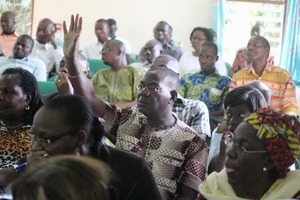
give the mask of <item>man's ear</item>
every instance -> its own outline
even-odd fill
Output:
[[[216,60],[215,61],[217,62],[219,58],[218,54],[216,57]]]
[[[176,100],[178,95],[177,91],[173,90],[170,91],[171,97],[169,101],[170,105],[172,102],[172,106]]]

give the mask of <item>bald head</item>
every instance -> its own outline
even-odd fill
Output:
[[[45,44],[49,42],[50,40],[50,36],[53,37],[54,37],[55,29],[54,23],[49,18],[45,18],[41,20],[39,22],[36,34],[37,41],[40,43]]]
[[[144,53],[144,59],[150,64],[152,64],[154,60],[155,59],[162,54],[163,50],[163,47],[161,43],[157,40],[154,39],[149,41],[144,45],[143,49]]]
[[[256,80],[254,81],[252,81],[245,84],[247,86],[248,86],[258,89],[263,95],[267,103],[270,104],[271,97],[272,93],[269,87],[264,83],[260,81]]]
[[[151,68],[158,67],[166,67],[172,70],[179,75],[179,64],[177,60],[173,57],[168,55],[161,55],[157,57],[153,62]]]
[[[265,33],[265,29],[263,25],[260,24],[256,24],[252,27],[251,32],[251,36],[255,36],[256,35],[264,37]]]
[[[124,55],[125,51],[125,47],[123,43],[121,41],[112,39],[113,40],[109,40],[105,42],[105,44],[113,47],[119,49]]]
[[[3,31],[3,33],[9,35],[13,33],[14,33],[15,17],[14,13],[10,11],[5,11],[7,12],[2,13],[1,18],[1,27]]]

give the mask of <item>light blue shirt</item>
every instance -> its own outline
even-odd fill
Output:
[[[47,81],[46,71],[46,67],[43,61],[35,58],[24,57],[23,59],[16,59],[11,56],[7,58],[5,57],[0,57],[0,74],[2,74],[6,68],[15,68],[20,67],[27,70],[33,74],[37,80],[38,81]]]

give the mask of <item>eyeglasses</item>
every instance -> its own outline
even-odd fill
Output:
[[[256,151],[246,150],[246,148],[235,143],[234,144],[233,138],[232,138],[229,136],[225,136],[225,144],[230,150],[233,146],[235,150],[237,153],[237,154],[241,155],[249,153],[248,154],[262,153],[266,153],[268,151],[264,150]]]
[[[201,42],[202,41],[206,41],[207,39],[202,38],[192,37],[191,41],[192,40],[193,41],[197,41]]]
[[[116,48],[112,48],[106,47],[104,49],[103,47],[101,51],[100,52],[100,53],[112,51],[116,50]]]
[[[51,139],[41,138],[36,137],[36,135],[30,134],[28,134],[30,137],[31,144],[33,144],[34,141],[38,141],[40,144],[42,146],[46,148],[48,148],[51,144],[60,139],[64,137],[73,133],[74,133],[74,131],[70,131],[68,132],[58,136]]]
[[[154,93],[162,91],[162,89],[160,89],[153,85],[148,86],[144,86],[140,84],[141,85],[137,85],[136,87],[137,91],[141,92],[142,91],[145,89],[147,91],[154,92]]]

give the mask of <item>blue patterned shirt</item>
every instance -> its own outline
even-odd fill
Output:
[[[210,75],[205,75],[202,71],[197,73],[187,74],[182,77],[180,81],[180,86],[179,93],[185,98],[199,100],[205,103],[209,111],[210,112],[217,111],[223,108],[224,99],[228,92],[231,79],[226,76],[222,76],[216,71]]]

